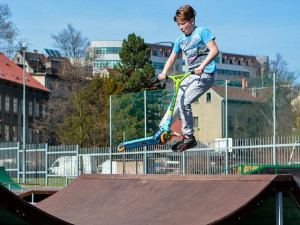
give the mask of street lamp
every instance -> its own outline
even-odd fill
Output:
[[[26,181],[26,82],[25,59],[26,45],[24,42],[21,49],[23,53],[23,182],[25,185]]]

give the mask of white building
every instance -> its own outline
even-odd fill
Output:
[[[120,63],[120,59],[119,54],[122,48],[123,41],[92,41],[88,49],[89,57],[92,57],[94,62],[93,69],[93,74],[101,73],[105,67],[108,68],[112,68]],[[173,48],[173,43],[167,42],[159,42],[161,43],[151,44],[147,43],[150,47],[150,51],[152,64],[155,69],[155,73],[156,77],[159,73],[161,73],[168,58]],[[177,59],[173,69],[169,74],[181,74],[182,72],[183,61],[180,57],[179,59]]]

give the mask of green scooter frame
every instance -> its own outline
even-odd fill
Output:
[[[171,132],[170,128],[171,126],[173,116],[174,108],[175,106],[178,93],[181,82],[190,75],[195,73],[193,72],[195,71],[184,74],[171,76],[167,76],[167,78],[169,78],[173,80],[175,84],[172,101],[171,100],[170,108],[167,120],[166,122],[153,136],[134,140],[125,142],[122,142],[118,147],[118,151],[122,153],[125,149],[129,149],[150,145],[163,144],[167,143],[169,137]]]

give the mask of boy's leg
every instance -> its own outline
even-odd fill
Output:
[[[180,103],[183,95],[186,90],[191,83],[192,83],[193,79],[190,79],[190,76],[193,76],[191,75],[181,82],[180,87],[178,91],[176,103],[173,112],[172,122],[171,125],[176,120],[179,114]],[[171,102],[170,104],[167,111],[164,116],[159,125],[159,127],[162,127],[166,122],[168,118],[171,105]]]
[[[193,116],[191,108],[191,104],[199,98],[211,87],[214,82],[214,75],[204,73],[200,77],[196,75],[192,75],[190,76],[192,79],[188,87],[183,94],[180,99],[179,109],[182,122],[182,129],[184,136],[182,140],[171,147],[174,150],[185,150],[189,148],[195,147],[197,143],[193,135],[194,131],[193,126]]]
[[[194,78],[193,82],[192,82],[186,90],[182,98],[181,97],[180,111],[180,115],[182,119],[182,128],[183,134],[188,135],[193,135],[194,131],[193,126],[193,116],[191,106],[191,104],[198,100],[208,89],[210,89],[214,82],[214,75],[207,74],[203,73],[200,77],[196,75],[192,75]]]

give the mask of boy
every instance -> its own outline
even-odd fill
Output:
[[[193,117],[191,108],[191,104],[197,100],[201,96],[214,84],[214,73],[216,70],[215,62],[214,60],[219,53],[218,48],[214,41],[215,39],[214,35],[208,30],[202,27],[195,26],[195,20],[196,12],[191,6],[185,5],[178,9],[174,18],[174,20],[177,24],[179,28],[183,33],[176,41],[171,54],[165,65],[162,73],[158,75],[158,80],[165,80],[169,70],[174,64],[179,54],[183,51],[187,55],[190,71],[195,71],[195,74],[189,76],[181,83],[177,98],[177,101],[174,110],[173,118],[177,118],[179,112],[182,120],[182,125],[183,139],[172,146],[172,150],[178,152],[186,150],[195,147],[197,143],[193,134],[194,133],[193,124]],[[168,117],[168,113],[167,111],[159,126],[163,126]]]

